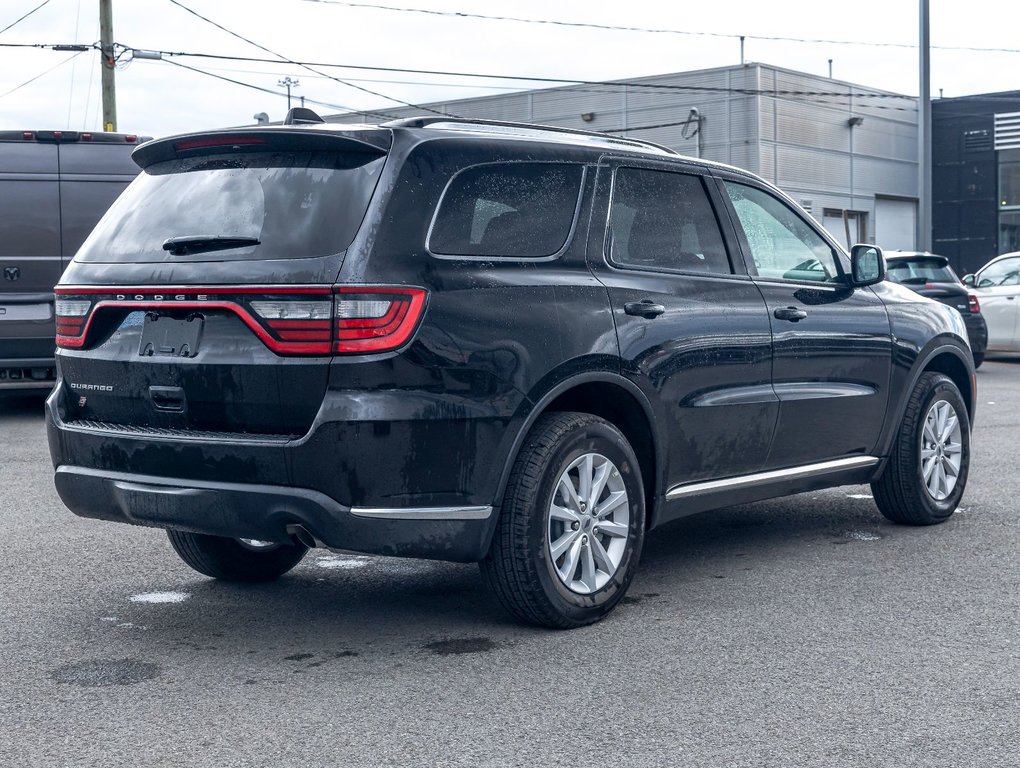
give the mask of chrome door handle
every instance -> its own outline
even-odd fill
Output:
[[[637,302],[629,302],[624,305],[624,310],[627,315],[638,316],[648,319],[652,319],[664,313],[665,309],[664,305],[656,303],[649,299],[645,299]]]
[[[793,307],[786,307],[784,308],[778,308],[774,310],[773,314],[776,319],[785,320],[792,322],[798,322],[803,319],[807,318],[808,314],[806,311]]]

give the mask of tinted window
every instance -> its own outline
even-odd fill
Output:
[[[907,259],[892,259],[887,262],[887,276],[891,281],[904,284],[924,284],[930,282],[948,282],[955,283],[959,280],[943,258],[919,257]]]
[[[445,255],[537,258],[555,255],[565,244],[571,228],[578,201],[583,171],[581,166],[559,164],[516,163],[484,165],[466,169],[453,178],[444,194],[431,231],[428,247],[432,252]]]
[[[1017,284],[1017,275],[1020,268],[1020,259],[1005,259],[989,266],[977,274],[976,287],[987,287]]]
[[[364,155],[297,153],[252,153],[161,162],[144,170],[110,209],[81,248],[76,260],[87,262],[115,262],[210,261],[320,257],[342,251],[350,245],[364,217],[385,158],[366,160]],[[162,248],[163,242],[172,237],[219,237],[256,238],[260,244],[189,255],[174,255]]]
[[[622,167],[615,174],[610,223],[611,230],[610,259],[618,265],[645,268],[729,274],[731,269],[719,226],[700,177],[676,173]]]
[[[834,252],[821,236],[786,204],[763,190],[727,181],[725,186],[745,234],[758,275],[768,278],[814,281],[830,281],[838,276]]]

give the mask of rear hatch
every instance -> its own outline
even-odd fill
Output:
[[[386,159],[389,131],[328,132],[312,129],[265,129],[178,137],[142,145],[133,156],[143,170],[87,239],[57,287],[57,334],[66,419],[78,426],[128,430],[295,436],[307,432],[323,399],[334,345],[334,282],[344,255],[361,226]]]
[[[970,312],[970,308],[968,296],[969,292],[949,265],[948,258],[933,254],[919,254],[905,258],[890,257],[887,267],[887,275],[890,280],[904,285],[922,295],[953,307],[963,314]]]

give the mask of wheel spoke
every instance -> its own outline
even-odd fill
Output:
[[[933,454],[928,461],[923,463],[922,465],[923,477],[930,488],[931,477],[938,460]]]
[[[550,508],[550,515],[552,519],[561,521],[567,523],[580,522],[580,515],[576,512],[568,508],[554,504]]]
[[[962,455],[963,451],[963,446],[958,443],[947,443],[944,447],[944,452],[947,456]]]
[[[940,441],[944,442],[948,440],[954,430],[957,426],[958,420],[954,412],[949,407],[942,430],[940,433]]]
[[[955,480],[959,475],[958,467],[954,465],[952,461],[948,460],[945,460],[941,463],[948,483],[948,478],[952,478]],[[949,493],[949,488],[947,484],[946,492]]]
[[[580,536],[580,532],[569,529],[566,532],[550,545],[550,553],[554,564],[574,542]]]
[[[626,491],[617,491],[609,495],[605,502],[598,506],[598,516],[601,518],[606,517],[613,513],[619,506],[627,500],[627,496]]]
[[[596,568],[592,548],[590,545],[582,545],[581,550],[581,575],[580,580],[590,593],[596,590]]]
[[[573,510],[580,513],[580,501],[576,490],[568,474],[566,474],[560,479],[559,490],[563,491],[568,503]]]
[[[569,548],[562,566],[557,568],[562,581],[569,586],[574,579],[574,577],[580,557],[581,549],[581,542],[578,536]]]
[[[615,569],[615,565],[610,558],[609,554],[596,536],[592,536],[589,540],[592,552],[595,562],[601,570],[611,575]]]
[[[926,476],[926,484],[930,493],[933,497],[938,498],[938,474],[938,462],[933,462],[930,467]]]
[[[598,468],[595,473],[589,498],[588,496],[589,509],[594,509],[601,495],[612,470],[612,464],[608,461],[604,461]]]
[[[929,444],[935,444],[939,441],[935,431],[935,420],[934,413],[929,413],[925,421],[923,432],[924,433],[924,437]]]
[[[923,462],[933,457],[936,453],[934,449],[926,448],[921,448],[921,458]]]
[[[599,532],[615,538],[624,538],[628,535],[629,525],[608,521],[600,521],[598,525]]]
[[[591,454],[586,454],[583,458],[581,463],[578,467],[579,477],[578,491],[577,495],[581,501],[588,502],[591,496],[592,483],[594,471],[594,456]]]

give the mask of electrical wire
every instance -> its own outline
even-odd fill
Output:
[[[22,21],[29,17],[42,8],[51,2],[51,0],[45,0],[42,3],[26,13],[22,16],[2,29],[0,29],[0,34],[2,34],[15,26]]]
[[[364,87],[353,84],[314,69],[308,64],[294,61],[247,38],[198,13],[177,0],[168,0],[173,4],[202,20],[233,36],[290,64],[301,67],[318,75],[324,76],[346,86],[399,104],[439,115],[447,116],[451,115],[380,93]]]
[[[836,40],[730,33],[725,33],[642,27],[544,19],[534,19],[510,16],[480,14],[476,13],[390,6],[381,4],[350,2],[346,0],[302,0],[306,2],[346,7],[407,13],[453,18],[489,20],[575,28],[584,28],[605,31],[619,31],[669,35],[676,35],[755,40],[770,42],[789,42],[832,45],[895,48],[918,50],[918,46],[914,44],[889,42]],[[931,49],[962,51],[1020,53],[1020,49],[992,47],[948,46],[932,45]]]
[[[56,65],[35,76],[15,87],[1,94],[0,95],[1,99],[15,92],[68,63],[81,55],[85,51],[77,51],[69,57],[63,60]]]

